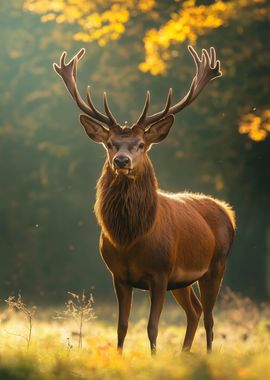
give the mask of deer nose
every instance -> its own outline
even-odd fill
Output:
[[[113,161],[114,161],[114,165],[118,168],[123,168],[127,167],[130,163],[130,161],[129,157],[121,155],[120,156],[116,156]]]

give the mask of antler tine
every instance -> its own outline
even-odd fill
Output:
[[[87,86],[87,100],[90,107],[94,116],[91,117],[93,117],[101,121],[103,121],[100,119],[104,119],[109,120],[105,123],[109,126],[113,126],[117,124],[115,118],[111,119],[99,111],[95,106],[92,100],[90,93],[90,86]]]
[[[74,62],[75,62],[74,64],[73,75],[75,82],[77,79],[77,65],[79,61],[85,54],[85,49],[83,48],[75,55],[74,59],[75,58]]]
[[[216,53],[213,47],[210,48],[210,53],[205,49],[202,50],[201,59],[195,50],[192,46],[188,46],[188,49],[195,63],[196,67],[196,74],[193,79],[189,90],[185,97],[178,102],[174,105],[170,107],[171,99],[171,89],[169,92],[166,105],[164,109],[157,113],[152,115],[146,116],[143,120],[139,119],[137,123],[145,129],[146,127],[170,114],[175,114],[179,112],[188,105],[194,101],[206,85],[210,81],[222,75],[222,73],[220,70],[220,61],[216,59]]]
[[[196,66],[196,76],[198,76],[200,65],[201,60],[200,59],[197,53],[194,48],[190,45],[188,45],[188,49],[193,58],[194,61]]]
[[[150,101],[150,93],[151,92],[147,91],[147,96],[143,111],[141,115],[136,123],[138,125],[142,128],[144,129],[150,124],[156,120],[158,114],[158,119],[163,117],[167,114],[171,104],[172,94],[172,88],[170,88],[168,92],[168,94],[165,106],[163,110],[158,113],[155,114],[150,116],[146,116]]]
[[[144,124],[143,123],[146,117],[150,102],[150,91],[147,91],[146,98],[142,113],[141,114],[139,118],[136,123],[138,125]]]
[[[77,63],[80,58],[84,55],[85,50],[81,49],[67,64],[65,62],[67,54],[66,50],[61,54],[60,61],[60,65],[55,64],[54,62],[53,67],[56,73],[63,79],[65,84],[67,88],[74,100],[75,100],[76,85],[75,78],[76,80]],[[85,106],[87,107],[86,103]]]
[[[77,65],[78,61],[82,58],[85,53],[85,49],[81,49],[66,65],[65,61],[67,54],[66,52],[63,52],[60,58],[60,63],[59,65],[55,63],[53,65],[55,71],[63,80],[65,84],[67,89],[77,104],[80,109],[94,119],[100,121],[110,127],[111,127],[117,124],[115,119],[110,112],[110,116],[105,115],[96,109],[91,99],[89,89],[87,92],[87,97],[89,105],[83,100],[78,90],[76,81],[77,75]]]
[[[105,111],[110,120],[112,124],[116,125],[117,123],[117,122],[112,113],[110,110],[108,103],[107,95],[106,92],[104,92],[103,97],[103,99]]]
[[[214,67],[216,60],[216,52],[214,48],[215,47],[210,47],[210,51],[211,63],[211,68],[215,68]]]
[[[206,49],[203,49],[201,59],[193,47],[189,46],[188,49],[191,54],[196,65],[196,73],[189,91],[186,97],[170,108],[169,112],[174,114],[180,111],[195,100],[200,93],[207,84],[210,81],[222,75],[220,68],[220,62],[216,60],[216,56],[215,49],[212,47],[210,50],[210,56]]]
[[[167,113],[170,107],[172,98],[173,91],[171,87],[168,92],[167,100],[164,110],[164,114],[168,114]]]
[[[87,97],[88,103],[93,112],[98,113],[98,111],[96,107],[94,106],[90,93],[90,88],[91,88],[89,84],[87,87]]]

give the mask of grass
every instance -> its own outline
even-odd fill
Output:
[[[198,329],[191,354],[182,354],[180,349],[185,329],[184,315],[176,305],[169,303],[165,305],[160,325],[158,344],[158,355],[151,359],[146,331],[147,320],[141,316],[147,316],[147,304],[143,302],[135,305],[123,356],[118,355],[115,348],[116,338],[116,305],[101,305],[96,308],[97,319],[87,321],[84,330],[82,349],[78,349],[79,332],[76,321],[53,319],[54,311],[38,310],[33,323],[31,343],[28,351],[24,337],[27,332],[27,322],[20,313],[7,309],[2,311],[0,330],[0,380],[41,380],[104,379],[112,380],[117,379],[183,379],[187,380],[198,379],[206,380],[211,379],[233,380],[238,379],[266,379],[270,366],[270,314],[267,305],[257,306],[248,299],[241,298],[230,292],[224,297],[215,314],[215,330],[214,351],[212,355],[205,355],[205,337],[202,323]]]

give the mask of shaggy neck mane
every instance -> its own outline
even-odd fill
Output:
[[[150,160],[147,156],[143,168],[134,180],[122,175],[116,175],[110,166],[108,161],[106,161],[100,178],[97,184],[97,193],[95,207],[95,214],[104,234],[116,245],[121,246],[127,246],[150,230],[156,218],[157,202],[157,182],[153,168]]]

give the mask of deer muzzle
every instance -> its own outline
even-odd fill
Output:
[[[113,163],[116,169],[129,169],[131,164],[130,158],[127,156],[121,155],[114,157]]]

